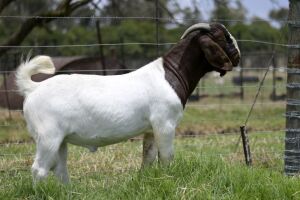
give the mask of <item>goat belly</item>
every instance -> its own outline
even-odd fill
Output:
[[[59,75],[41,82],[37,88],[27,96],[24,106],[24,114],[34,138],[38,138],[41,134],[47,136],[56,138],[62,135],[66,141],[78,145],[89,147],[96,147],[116,143],[134,137],[151,128],[153,123],[158,124],[162,123],[167,120],[176,123],[180,117],[182,112],[182,106],[178,97],[165,79],[161,58],[144,67],[131,73],[123,75],[113,76],[81,75]]]
[[[57,134],[65,134],[66,140],[72,143],[80,145],[90,145],[101,146],[118,142],[135,136],[150,127],[149,116],[149,98],[146,87],[141,83],[135,83],[136,79],[124,76],[116,76],[108,78],[99,76],[77,75],[62,75],[44,81],[36,90],[29,95],[24,105],[24,112],[28,116],[36,116],[31,120],[35,127],[40,127],[51,126],[51,129],[61,132]]]
[[[65,139],[66,142],[76,145],[87,147],[91,152],[95,151],[97,147],[99,147],[117,143],[131,138],[138,135],[144,131],[148,129],[146,128],[142,128],[144,129],[137,130],[134,132],[123,133],[119,132],[114,134],[109,135],[106,137],[100,136],[103,134],[95,134],[92,136],[88,135],[90,134],[76,133],[68,134]]]

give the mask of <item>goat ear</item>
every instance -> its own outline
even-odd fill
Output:
[[[213,66],[221,69],[227,71],[231,71],[233,66],[232,63],[227,55],[221,47],[209,37],[206,35],[199,37],[198,41],[202,50],[203,51],[208,62]]]

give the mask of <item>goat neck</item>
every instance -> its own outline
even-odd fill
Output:
[[[170,50],[163,56],[163,65],[165,72],[165,78],[169,83],[176,93],[180,99],[184,108],[188,98],[191,94],[197,85],[201,77],[211,70],[210,66],[206,59],[197,42],[197,40],[202,31],[195,31],[187,36],[187,37],[181,40]]]

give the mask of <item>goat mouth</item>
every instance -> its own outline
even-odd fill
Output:
[[[220,72],[220,77],[223,77],[227,72],[228,71],[232,71],[230,70],[226,70],[218,68],[214,68],[214,71],[218,72],[219,74]]]

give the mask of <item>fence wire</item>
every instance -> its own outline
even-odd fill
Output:
[[[53,17],[49,16],[29,15],[1,15],[0,18],[5,19],[50,19],[63,20],[78,19],[82,19],[113,20],[131,20],[129,19],[138,20],[150,20],[157,21],[155,20],[165,21],[169,21],[173,22],[174,20],[179,21],[197,21],[200,19],[196,18],[180,18],[176,17],[170,18],[172,17],[146,16],[59,16]],[[261,19],[233,19],[213,18],[215,19],[207,20],[200,20],[203,22],[207,23],[212,21],[215,22],[270,22],[268,23],[274,22],[278,22],[290,24],[294,23],[299,21],[293,21],[286,19],[271,20]]]
[[[225,86],[220,85],[218,86],[199,86],[194,89],[213,89],[230,88],[239,88],[243,87],[242,88],[252,89],[256,89],[260,86],[258,85],[241,85],[243,86],[235,85],[223,85]],[[281,84],[274,87],[273,85],[267,85],[260,87],[263,88],[285,88],[289,85],[285,84]],[[11,89],[3,90],[0,89],[0,93],[10,92],[13,93],[18,93],[19,91],[15,89]]]
[[[0,45],[0,48],[65,48],[84,47],[89,47],[108,46],[130,46],[134,45],[153,46],[170,46],[176,44],[175,42],[166,42],[162,43],[150,42],[127,42],[123,43],[103,43],[83,44],[76,44],[50,45]],[[247,42],[268,45],[285,47],[290,48],[300,48],[300,45],[294,45],[279,43],[272,42],[268,41],[254,40],[241,40],[237,39],[237,42]]]
[[[42,45],[26,45],[14,46],[0,45],[0,48],[22,49],[27,48],[64,48],[87,47],[112,46],[130,46],[134,45],[153,46],[170,46],[176,44],[175,42],[164,42],[160,43],[158,38],[155,42],[139,42],[105,43],[79,44]],[[170,18],[145,16],[134,17],[106,16],[101,17],[95,16],[68,16],[64,17],[55,17],[56,20],[83,19],[108,20],[148,20],[172,22],[183,21],[194,21],[195,19]],[[175,137],[178,139],[201,138],[207,137],[239,136],[239,131],[234,131],[230,132],[213,132],[207,135],[196,134],[188,135],[179,135]],[[238,39],[238,43],[254,43],[264,45],[268,45],[292,48],[299,48],[300,45],[293,45],[268,41],[254,40]],[[216,87],[206,86],[198,86],[197,89],[209,89],[232,88],[240,88],[257,89],[260,85],[221,85]],[[66,73],[71,72],[71,73],[78,72],[92,72],[115,71],[133,71],[137,69],[97,69],[93,70],[72,70],[72,72],[68,70],[59,70],[58,72]],[[0,153],[1,158],[10,157],[14,158],[19,157],[30,157],[34,156],[33,152],[24,152],[20,153]],[[221,157],[232,155],[242,154],[242,152],[206,153],[199,151],[199,156],[206,157],[212,156]],[[268,153],[282,159],[284,151],[278,150],[265,150],[262,152],[258,152],[254,151],[254,156],[260,157],[260,153]],[[14,16],[0,16],[0,19],[26,19],[49,18],[53,17],[33,16],[22,16],[16,15]],[[17,142],[0,144],[0,149],[11,148],[12,146],[29,145],[33,145],[32,141],[28,142]],[[281,129],[277,130],[253,130],[249,131],[261,134],[271,134],[280,132],[281,134],[287,130]],[[200,142],[195,144],[187,144],[185,148],[190,148],[192,147],[199,148],[204,145],[212,146],[212,142]],[[245,20],[235,19],[213,19],[212,22],[245,22]],[[216,107],[221,105],[219,104],[201,104],[188,104],[187,107],[206,107],[211,106]],[[223,103],[222,106],[249,106],[254,105],[251,103]],[[0,172],[19,171],[25,171],[30,170],[28,166],[23,168],[16,168],[8,170],[4,169],[0,169]],[[12,127],[25,128],[25,124],[0,124],[0,127]],[[254,119],[269,120],[275,118],[281,118],[284,116],[272,116],[267,118],[268,117],[251,117],[247,119]],[[284,102],[263,102],[255,104],[266,105],[284,105]],[[275,87],[272,85],[261,86],[261,88],[280,88],[287,87],[287,84],[280,84]],[[240,68],[237,70],[265,70],[270,68]],[[257,19],[253,20],[247,20],[254,22],[271,22],[271,20],[266,20]],[[6,74],[14,72],[16,70],[5,70],[0,72]],[[213,144],[222,145],[228,145],[228,143],[218,141]],[[287,71],[286,67],[275,68],[276,69],[280,69],[282,73]],[[19,92],[16,90],[0,90],[0,92]],[[284,19],[279,21],[288,24],[293,22]],[[112,147],[108,150],[120,150],[121,147]],[[141,140],[143,138],[135,138],[130,141]],[[83,164],[90,164],[97,163],[99,162],[89,162]],[[263,160],[266,158],[257,158],[257,160]],[[232,120],[241,120],[241,118],[231,119]],[[17,112],[22,112],[22,110],[14,110]],[[111,173],[112,171],[107,170],[107,173]],[[283,142],[281,138],[278,143]]]
[[[114,69],[83,69],[65,70],[59,70],[55,72],[58,73],[69,73],[86,72],[117,72],[122,71],[126,72],[138,70],[140,68],[125,68],[127,69],[121,68],[118,68]],[[265,70],[268,69],[263,67],[261,68],[249,68],[239,67],[233,69],[233,72],[248,71],[254,71]],[[285,67],[277,67],[275,68],[271,68],[270,71],[272,71],[274,70],[278,72],[285,73],[287,72],[290,73],[289,69]],[[2,70],[1,69],[0,74],[14,73],[17,71],[15,70]],[[93,66],[84,66],[88,68],[91,67],[95,67]]]

